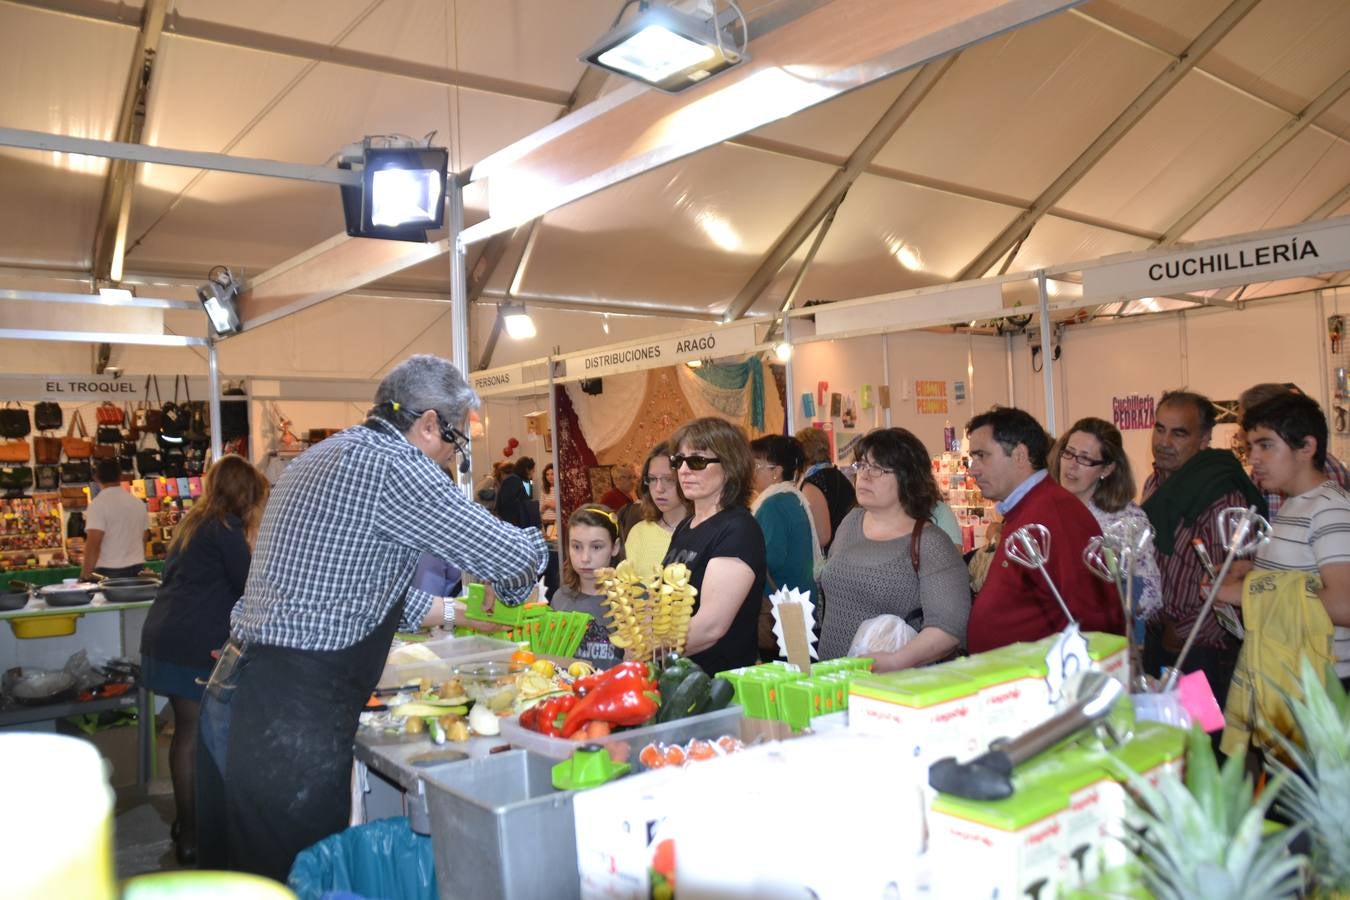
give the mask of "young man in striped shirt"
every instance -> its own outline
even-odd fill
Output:
[[[1255,569],[1317,571],[1324,583],[1319,595],[1335,628],[1333,654],[1338,675],[1344,683],[1350,682],[1350,495],[1326,473],[1327,420],[1317,403],[1304,395],[1285,393],[1247,409],[1242,424],[1247,433],[1253,476],[1263,491],[1282,493],[1286,498],[1272,521],[1271,540],[1256,553]],[[1242,579],[1240,575],[1222,588],[1218,599],[1232,603],[1241,601]]]

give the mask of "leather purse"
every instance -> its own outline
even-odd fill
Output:
[[[31,421],[27,410],[13,401],[9,401],[4,408],[0,410],[0,437],[15,438],[22,438],[31,433]]]
[[[59,403],[48,401],[43,401],[35,404],[33,418],[36,429],[40,431],[56,430],[62,427],[64,423],[62,408]]]
[[[120,444],[112,444],[98,443],[93,446],[92,451],[92,457],[99,460],[108,459],[112,459],[117,457]]]
[[[60,479],[60,471],[57,465],[40,465],[35,468],[35,488],[42,491],[53,491],[59,489]]]
[[[161,420],[159,432],[163,436],[181,438],[188,426],[190,411],[184,406],[177,403],[180,376],[175,376],[174,400],[164,403],[161,409]]]
[[[60,462],[63,450],[61,438],[47,435],[39,435],[32,438],[34,457],[36,462],[41,465],[54,465]]]
[[[85,519],[82,512],[76,511],[70,513],[66,526],[66,538],[87,538]]]
[[[156,376],[151,375],[146,378],[145,395],[142,407],[136,411],[136,428],[141,434],[150,433],[158,433],[162,424],[162,402]],[[150,399],[150,392],[153,384],[155,395],[155,399],[153,405]]]
[[[89,459],[92,455],[94,444],[89,438],[80,412],[76,411],[72,417],[67,429],[66,435],[61,439],[64,453],[68,459],[73,460]],[[78,437],[74,434],[78,430]]]
[[[104,401],[96,408],[96,424],[106,426],[119,426],[123,425],[124,414],[123,409],[111,401]]]
[[[185,451],[180,447],[165,448],[162,454],[162,475],[169,478],[175,478],[187,475]]]
[[[90,499],[86,491],[83,487],[63,487],[60,488],[60,496],[63,507],[68,510],[74,510],[86,508]]]
[[[60,479],[63,484],[84,484],[92,482],[93,478],[92,466],[86,460],[77,462],[68,462],[60,464]]]
[[[135,457],[136,469],[143,479],[160,474],[163,469],[163,460],[160,450],[150,448],[137,451]]]
[[[34,470],[27,466],[0,468],[0,489],[9,492],[24,492],[34,485]]]
[[[120,443],[123,438],[122,431],[120,427],[113,425],[99,425],[96,430],[95,439],[98,444],[106,444],[115,445]]]
[[[31,448],[29,442],[25,439],[20,439],[0,441],[0,462],[13,463],[27,463],[31,456]]]

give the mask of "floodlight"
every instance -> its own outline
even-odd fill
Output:
[[[236,301],[242,285],[226,266],[217,266],[210,271],[207,283],[197,288],[196,293],[208,317],[211,329],[217,338],[225,337],[238,333],[242,327],[237,310]]]
[[[727,3],[741,19],[743,37],[740,42],[735,41],[714,16],[705,18],[682,12],[662,3],[643,2],[638,14],[626,22],[618,23],[580,58],[587,63],[643,82],[666,92],[677,93],[746,61],[745,21],[736,3]]]
[[[786,363],[792,357],[793,346],[786,340],[775,345],[774,350],[775,356],[778,361]]]
[[[503,319],[507,333],[512,339],[519,340],[529,339],[535,337],[537,333],[535,325],[523,305],[509,304],[499,305],[499,312]]]
[[[425,242],[428,231],[442,227],[444,220],[448,151],[444,148],[414,145],[410,138],[386,137],[382,139],[399,146],[371,146],[372,138],[367,136],[360,144],[348,145],[339,156],[338,168],[362,170],[361,186],[341,186],[346,232],[351,236]]]

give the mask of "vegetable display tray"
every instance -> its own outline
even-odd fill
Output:
[[[713,739],[726,735],[741,737],[742,709],[733,705],[723,709],[662,723],[614,732],[608,737],[585,743],[605,745],[618,761],[632,764],[635,772],[643,769],[637,755],[648,742],[685,744],[692,739]],[[514,746],[556,760],[567,759],[581,744],[574,740],[551,737],[520,726],[519,716],[501,719],[502,737]]]

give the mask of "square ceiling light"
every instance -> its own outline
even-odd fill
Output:
[[[743,43],[739,43],[712,18],[700,18],[656,3],[645,7],[630,20],[616,25],[580,58],[587,63],[638,80],[669,93],[680,92],[748,60]]]
[[[427,232],[441,228],[444,223],[448,152],[445,148],[427,147],[372,147],[367,143],[362,149],[360,160],[363,181],[360,186],[342,186],[341,190],[347,234],[351,236],[425,242]],[[354,168],[355,161],[344,156],[338,163],[341,168]]]

